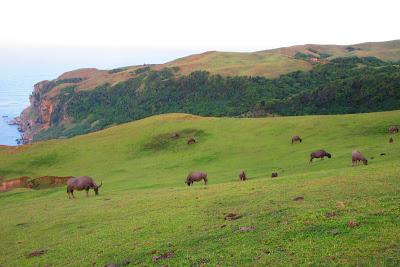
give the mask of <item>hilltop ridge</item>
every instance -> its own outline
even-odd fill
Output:
[[[383,42],[371,42],[349,45],[323,45],[313,44],[297,45],[253,52],[232,52],[208,51],[198,54],[191,55],[161,64],[157,64],[141,65],[122,67],[110,70],[101,70],[93,68],[86,68],[69,71],[59,76],[55,81],[73,78],[79,78],[83,80],[73,83],[81,90],[89,90],[106,83],[112,85],[137,76],[136,71],[145,67],[156,70],[160,70],[164,68],[179,68],[177,73],[181,75],[187,75],[194,71],[203,70],[215,74],[235,76],[260,76],[270,78],[274,78],[287,73],[302,70],[309,70],[313,68],[313,62],[306,58],[301,58],[300,54],[296,59],[296,54],[303,53],[310,56],[310,58],[326,59],[327,60],[338,57],[348,57],[352,56],[365,57],[375,57],[382,60],[389,61],[400,61],[400,40],[394,40]],[[52,91],[58,91],[72,83],[69,83],[53,87]]]
[[[98,130],[113,125],[161,113],[184,112],[200,115],[223,116],[249,116],[350,113],[359,112],[391,110],[399,108],[396,85],[400,56],[400,40],[386,42],[349,45],[322,45],[308,44],[247,53],[211,51],[181,58],[162,64],[132,66],[106,70],[87,68],[70,71],[63,74],[56,79],[37,83],[30,98],[30,106],[23,111],[18,121],[23,134],[23,144],[38,140],[72,136]],[[374,94],[382,96],[386,101],[379,100]],[[348,101],[340,102],[344,95]]]

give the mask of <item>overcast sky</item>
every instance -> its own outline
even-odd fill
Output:
[[[50,49],[47,51],[92,51],[93,57],[100,55],[102,50],[105,57],[116,58],[115,64],[122,63],[118,58],[125,54],[132,64],[144,63],[148,57],[148,63],[165,60],[190,53],[211,50],[234,51],[252,51],[306,43],[337,44],[350,44],[369,41],[380,41],[400,39],[400,21],[399,17],[400,1],[392,0],[367,1],[335,0],[288,0],[258,1],[254,0],[236,1],[200,0],[202,1],[180,0],[115,0],[111,1],[95,0],[0,0],[0,53],[12,55],[12,51],[22,50],[29,54],[29,49]]]

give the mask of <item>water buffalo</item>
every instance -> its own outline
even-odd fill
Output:
[[[244,170],[241,170],[239,174],[239,177],[240,181],[245,181],[247,178],[245,173]]]
[[[291,144],[298,142],[300,142],[301,144],[302,140],[299,136],[295,135],[297,136],[293,136],[291,142],[293,143]]]
[[[70,199],[71,199],[71,194],[73,198],[75,198],[74,193],[73,195],[74,190],[80,191],[82,190],[86,190],[86,195],[89,196],[88,191],[90,190],[88,189],[93,189],[95,193],[95,195],[98,195],[98,190],[102,185],[102,181],[100,185],[97,185],[91,177],[87,176],[83,176],[79,177],[75,177],[71,178],[67,181],[67,192]]]
[[[358,165],[361,160],[365,166],[366,165],[368,164],[368,160],[361,154],[362,153],[356,150],[353,150],[352,153],[352,166]]]
[[[193,138],[189,138],[187,142],[188,146],[189,145],[196,143],[196,140]]]
[[[319,150],[312,152],[310,155],[310,163],[312,162],[314,158],[321,158],[321,160],[323,160],[325,156],[326,157],[331,158],[331,154],[327,152],[324,150]]]
[[[185,182],[188,186],[193,185],[193,182],[197,182],[203,180],[206,186],[208,181],[207,178],[207,173],[205,172],[190,172],[187,177],[186,182]]]
[[[390,134],[391,132],[391,134],[398,133],[399,132],[399,128],[396,126],[390,126],[388,130]]]
[[[277,172],[273,172],[271,175],[271,178],[274,178],[278,177],[278,173]]]

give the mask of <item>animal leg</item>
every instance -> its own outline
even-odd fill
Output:
[[[73,190],[71,190],[71,194],[73,197],[74,199],[75,197],[73,193]]]
[[[87,188],[86,191],[86,196],[89,197],[89,193],[88,195],[89,190]]]

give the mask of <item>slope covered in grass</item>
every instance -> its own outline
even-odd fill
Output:
[[[181,74],[187,75],[194,71],[203,70],[207,71],[213,74],[219,74],[225,76],[261,76],[271,78],[276,78],[283,74],[301,70],[305,71],[312,69],[312,64],[308,62],[296,59],[277,53],[273,53],[266,51],[246,53],[234,52],[223,52],[212,51],[204,53],[190,56],[178,59],[163,65],[163,67],[179,67]]]
[[[171,69],[156,71],[147,70],[138,77],[112,87],[103,86],[91,91],[77,92],[73,86],[65,90],[52,100],[54,105],[40,98],[32,104],[34,116],[23,120],[24,129],[28,130],[24,133],[25,139],[35,141],[74,136],[100,130],[110,126],[144,118],[152,115],[179,112],[207,116],[228,116],[259,117],[273,114],[286,115],[339,114],[395,110],[400,107],[400,93],[397,89],[400,78],[400,66],[371,57],[367,58],[348,57],[334,59],[330,63],[320,65],[308,72],[296,72],[282,76],[278,79],[270,80],[265,78],[241,76],[233,77],[225,77],[202,71],[194,72],[187,76],[175,77],[175,72]],[[25,112],[23,118],[27,117]]]
[[[41,190],[18,189],[0,195],[1,217],[0,265],[9,266],[94,266],[103,266],[108,263],[139,265],[199,266],[204,263],[210,266],[267,265],[330,265],[335,264],[358,265],[398,265],[400,248],[399,211],[399,149],[396,135],[393,145],[388,142],[387,126],[398,123],[399,111],[388,112],[353,115],[292,117],[253,119],[205,118],[182,114],[161,115],[114,127],[98,132],[65,140],[58,140],[36,143],[15,151],[8,149],[0,152],[0,174],[8,179],[24,175],[32,176],[55,175],[90,175],[104,184],[99,196],[87,198],[83,192],[76,193],[78,199],[68,200],[65,187]],[[209,173],[209,185],[196,184],[189,188],[183,182],[190,170],[203,170]],[[360,149],[369,159],[369,166],[351,167],[351,153],[352,149]],[[308,164],[310,151],[323,148],[334,155],[329,159]],[[250,180],[239,183],[237,175],[241,169],[246,170]],[[303,143],[292,145],[289,138],[296,133],[303,138]],[[173,257],[153,262],[152,258],[169,251]],[[47,250],[43,256],[26,258],[34,250]],[[240,214],[241,218],[231,221],[223,219],[229,213]],[[194,135],[198,141],[195,145],[187,145],[185,139]],[[280,176],[276,179],[269,178],[272,171],[277,171]],[[182,138],[173,139],[170,135],[179,132]],[[356,227],[348,227],[348,221],[356,221]],[[239,227],[254,227],[247,231],[240,231]],[[303,201],[292,201],[299,196],[305,197]]]

